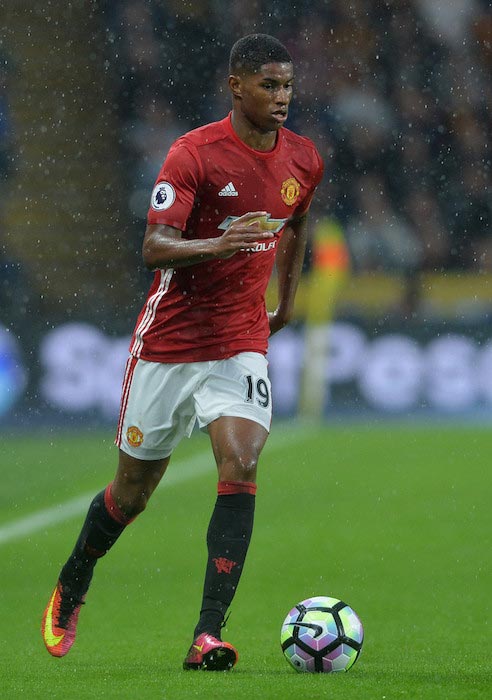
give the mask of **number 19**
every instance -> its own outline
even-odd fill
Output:
[[[266,382],[263,378],[259,378],[255,384],[252,375],[246,375],[247,389],[246,401],[250,403],[253,402],[256,394],[256,399],[259,405],[265,408],[269,406],[270,400],[269,388]]]

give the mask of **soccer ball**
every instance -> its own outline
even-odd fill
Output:
[[[291,609],[285,619],[281,629],[281,645],[284,655],[297,672],[328,672],[348,671],[356,661],[361,651],[364,635],[362,623],[356,613],[347,604],[333,597],[319,596],[304,600]]]

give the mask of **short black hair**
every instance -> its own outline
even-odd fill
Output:
[[[243,73],[252,74],[257,72],[264,65],[271,63],[293,63],[292,59],[288,51],[282,43],[274,37],[266,34],[250,34],[238,40],[233,46],[230,53],[229,69],[231,74]]]

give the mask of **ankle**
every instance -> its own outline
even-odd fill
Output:
[[[60,574],[59,579],[64,591],[71,597],[80,600],[87,592],[93,576],[94,568],[97,559],[94,559],[85,557],[81,559],[72,555],[62,569]]]
[[[203,607],[201,611],[199,620],[194,632],[194,638],[196,639],[200,634],[205,633],[210,634],[218,639],[221,639],[221,630],[224,624],[224,617],[228,607],[222,602],[208,599],[205,603],[206,607]]]

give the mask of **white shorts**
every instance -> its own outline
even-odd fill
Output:
[[[196,421],[201,429],[221,416],[230,416],[246,418],[261,424],[266,430],[270,430],[272,412],[271,387],[267,372],[268,362],[262,354],[254,352],[243,352],[233,357],[222,360],[175,364],[152,362],[130,357],[127,364],[123,387],[119,423],[115,442],[126,454],[146,461],[168,457],[184,436],[190,436]]]

